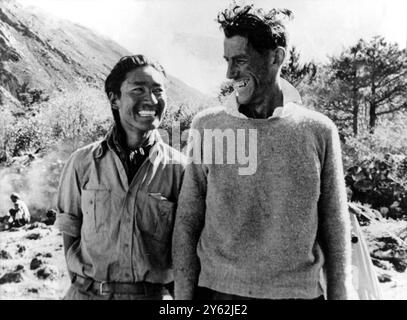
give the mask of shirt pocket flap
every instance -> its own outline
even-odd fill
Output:
[[[171,234],[173,226],[176,203],[170,201],[160,193],[148,193],[144,210],[140,211],[140,217],[139,225],[142,230],[157,240],[162,241],[169,241],[169,237]]]

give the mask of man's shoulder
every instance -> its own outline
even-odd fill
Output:
[[[79,148],[72,153],[70,157],[72,161],[82,163],[88,159],[92,159],[89,157],[93,157],[95,153],[101,146],[102,141],[98,141],[94,142]]]
[[[296,120],[301,123],[306,123],[317,129],[319,128],[329,130],[336,129],[336,125],[334,123],[330,118],[318,111],[312,109],[308,107],[301,104],[294,103],[290,103],[290,110]]]
[[[222,117],[227,117],[226,108],[227,107],[221,106],[215,106],[217,107],[212,107],[202,110],[195,115],[193,121],[193,125],[197,126],[198,125],[201,127],[208,123],[215,122],[218,120],[224,118]]]

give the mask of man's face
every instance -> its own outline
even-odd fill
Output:
[[[237,94],[237,99],[239,104],[258,103],[262,98],[263,92],[269,88],[270,74],[270,63],[268,54],[261,55],[250,45],[247,38],[242,36],[237,35],[229,38],[225,38],[224,43],[224,57],[228,65],[226,78],[234,80],[234,88]]]
[[[120,117],[121,124],[126,133],[137,131],[143,132],[155,129],[159,126],[165,111],[166,105],[165,78],[163,74],[150,66],[139,67],[128,72],[120,88],[121,96],[114,99],[113,108],[118,109]]]

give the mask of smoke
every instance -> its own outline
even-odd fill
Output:
[[[55,208],[57,191],[59,182],[59,178],[65,162],[69,155],[69,150],[65,150],[61,147],[60,150],[55,150],[43,157],[37,157],[32,160],[29,155],[14,158],[11,166],[6,168],[0,169],[0,216],[5,215],[12,206],[10,196],[12,192],[17,192],[21,198],[28,206],[32,216],[35,216],[49,209]]]

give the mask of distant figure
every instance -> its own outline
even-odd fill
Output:
[[[14,208],[10,209],[9,212],[10,217],[9,222],[11,226],[18,227],[22,226],[30,222],[30,214],[27,205],[21,200],[20,196],[16,193],[12,193],[10,197],[11,200],[14,204]]]

